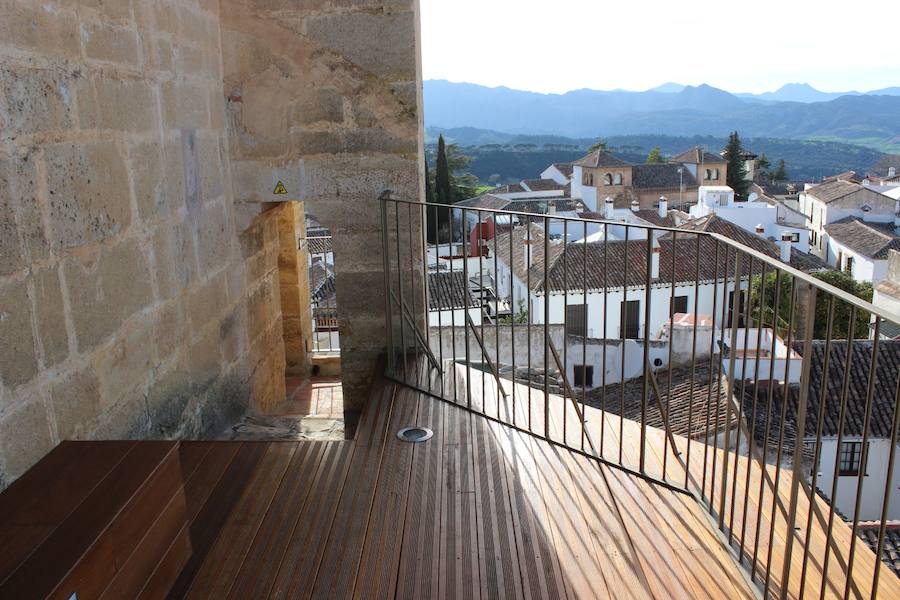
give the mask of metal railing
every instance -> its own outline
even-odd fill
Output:
[[[332,235],[315,235],[301,239],[301,244],[306,250],[309,257],[308,268],[309,272],[311,320],[312,326],[311,352],[318,354],[335,354],[340,352],[339,325],[336,299],[333,242]]]
[[[702,502],[736,558],[767,597],[873,597],[900,589],[899,581],[880,560],[888,520],[900,518],[900,498],[894,493],[900,388],[900,343],[878,339],[880,326],[899,317],[778,260],[778,250],[753,249],[718,234],[637,224],[421,203],[385,196],[381,198],[389,376],[402,384],[691,496]],[[492,300],[512,307],[510,317],[489,320],[468,292],[462,309],[445,310],[428,286],[430,272],[462,273],[466,282],[489,278],[496,289]],[[860,521],[880,521],[872,550],[857,536]],[[582,335],[573,335],[567,319],[572,305],[583,305]],[[461,231],[463,240],[427,240],[428,231]],[[676,296],[688,296],[686,319],[671,319]],[[494,223],[480,227],[472,244],[473,223]],[[844,476],[847,465],[856,466],[855,477]],[[861,450],[848,456],[850,438]],[[637,340],[625,336],[628,329],[640,331]],[[427,221],[450,220],[429,229]],[[543,233],[562,231],[559,240]]]

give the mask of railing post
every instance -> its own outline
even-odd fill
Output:
[[[741,312],[739,308],[740,296],[740,285],[742,273],[742,252],[735,250],[735,265],[731,307],[728,373],[726,379],[726,392],[725,399],[726,409],[724,427],[722,482],[721,486],[718,525],[721,531],[724,527],[725,506],[728,484],[728,455],[730,443],[731,422],[734,387],[734,374],[736,359],[737,332]],[[728,287],[726,274],[723,296],[723,309],[726,305],[725,295]],[[720,353],[724,354],[724,348],[720,348]],[[731,534],[730,530],[728,535],[730,543]]]
[[[784,555],[785,556],[780,591],[780,598],[787,598],[792,561],[790,559],[794,539],[800,481],[802,477],[802,453],[805,431],[810,375],[812,359],[812,342],[814,330],[817,288],[808,282],[804,320],[803,345],[803,352],[796,424],[797,430],[794,444],[792,478],[789,502],[787,507],[788,511],[787,537]],[[787,347],[787,363],[791,361],[791,348]],[[783,400],[786,404],[789,400],[787,393]],[[785,378],[789,370],[786,364]],[[777,499],[778,489],[773,491]]]
[[[392,308],[390,284],[390,256],[388,229],[388,225],[387,204],[388,198],[385,193],[380,197],[381,209],[382,241],[382,251],[383,255],[385,308],[386,313],[385,317],[388,346],[387,357],[387,365],[389,373],[393,376],[396,376],[394,359],[394,344],[392,318]]]

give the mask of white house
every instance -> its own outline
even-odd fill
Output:
[[[889,251],[900,250],[900,238],[897,234],[900,224],[895,227],[894,223],[868,222],[853,215],[823,226],[827,236],[827,262],[833,266],[850,274],[855,281],[878,283],[887,276]]]
[[[879,330],[879,338],[884,339],[900,339],[900,251],[896,250],[889,251],[887,272],[886,277],[874,286],[872,303],[897,316],[895,321],[883,321]],[[870,337],[874,337],[874,328]]]
[[[829,234],[825,226],[852,216],[868,223],[894,224],[898,211],[897,200],[854,182],[842,179],[834,179],[818,185],[808,186],[799,196],[800,211],[807,217],[807,227],[810,231],[810,251],[833,266],[837,266],[836,255],[828,245]]]
[[[740,328],[735,333],[736,340],[735,347],[731,348],[731,329],[726,328],[722,336],[716,335],[717,344],[723,353],[723,373],[730,373],[731,363],[734,359],[734,380],[771,380],[781,382],[800,383],[802,357],[794,349],[788,348],[784,341],[770,328]]]
[[[554,163],[545,169],[540,176],[543,179],[549,179],[554,181],[561,185],[566,185],[571,182],[573,173],[573,167],[571,163]]]

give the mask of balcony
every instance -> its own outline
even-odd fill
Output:
[[[544,238],[534,256],[563,256],[561,277],[549,262],[526,261],[526,274],[543,283],[543,294],[529,292],[524,318],[474,320],[464,309],[461,323],[429,318],[430,300],[424,206],[386,197],[381,200],[387,308],[386,361],[373,378],[366,410],[347,439],[328,441],[155,441],[64,442],[0,496],[0,597],[432,597],[612,597],[617,598],[900,597],[900,579],[876,557],[885,546],[896,444],[887,444],[887,479],[877,483],[865,470],[829,490],[815,492],[844,461],[836,453],[843,441],[858,438],[863,455],[877,439],[897,439],[897,365],[876,332],[892,317],[767,256],[715,234],[647,227],[637,246],[626,245],[620,287],[606,270],[606,286],[584,285],[612,255],[608,235],[592,247]],[[670,319],[665,340],[652,327],[640,326],[640,340],[606,339],[593,343],[586,330],[602,331],[588,295],[642,302],[643,323],[650,321],[657,295],[669,301],[682,286],[691,288],[690,319]],[[499,235],[475,258],[463,243],[463,281],[500,270]],[[846,307],[852,323],[863,313],[874,315],[874,340],[839,340],[836,317]],[[786,362],[783,382],[771,375],[740,379],[777,352],[768,343],[799,356]],[[586,307],[583,336],[570,335],[564,308],[578,296]],[[654,271],[654,240],[668,233],[681,263],[663,253]],[[516,288],[498,283],[490,300],[519,307]],[[700,308],[704,269],[714,269],[710,310]],[[815,337],[816,297],[826,297],[824,339]],[[776,275],[775,294],[787,289],[787,305],[761,291],[770,274]],[[865,487],[877,486],[874,507],[861,505]],[[729,294],[743,290],[751,300],[728,307]],[[427,428],[434,435],[397,436],[407,427]],[[465,286],[463,309],[482,301]],[[558,217],[541,216],[535,224],[547,231]],[[573,371],[594,361],[593,379]],[[849,407],[847,399],[861,392],[865,402]],[[836,498],[851,510],[837,510],[826,498]],[[683,339],[689,340],[687,358],[678,358]],[[796,393],[788,373],[800,369]]]

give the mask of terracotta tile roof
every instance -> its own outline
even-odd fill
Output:
[[[894,235],[893,223],[876,223],[866,222],[855,217],[847,217],[825,226],[825,230],[834,240],[856,252],[873,259],[886,260],[890,250],[900,250],[900,237]]]
[[[825,203],[829,203],[864,189],[860,184],[842,179],[834,179],[812,187],[807,190],[807,194]]]
[[[657,209],[645,209],[634,212],[636,216],[645,221],[659,227],[677,228],[678,224],[674,216],[671,212],[667,212],[666,217],[662,218],[659,215]]]
[[[573,165],[592,168],[607,167],[629,167],[633,165],[616,157],[610,153],[602,150],[597,150],[574,162]]]
[[[476,197],[457,202],[454,206],[469,208],[479,208],[496,209],[500,210],[504,209],[510,204],[510,200],[496,196],[491,193],[487,193]]]
[[[551,166],[553,166],[561,173],[565,176],[571,178],[573,171],[573,165],[570,163],[555,163]]]
[[[715,433],[715,423],[719,422],[720,432],[726,428],[726,397],[719,381],[718,361],[714,361],[711,368],[709,361],[697,362],[694,371],[690,366],[659,370],[655,375],[664,406],[668,415],[669,426],[673,434],[697,438],[706,436],[707,415],[709,415],[710,433]],[[587,394],[587,404],[626,418],[641,422],[644,377],[638,377],[626,381],[623,385],[617,383],[594,389]],[[646,406],[646,421],[649,426],[663,429],[665,424],[653,393],[653,386],[649,382]],[[738,421],[733,411],[730,424],[732,428]],[[624,386],[624,408],[622,395]],[[671,391],[669,382],[671,374]]]
[[[563,190],[565,186],[551,179],[527,179],[520,182],[531,191],[546,191]]]
[[[699,147],[694,147],[675,156],[668,161],[671,163],[698,164],[722,164],[726,163],[725,159],[718,155],[704,151]]]
[[[455,272],[429,272],[427,282],[429,294],[429,310],[449,310],[466,307],[466,299],[468,295],[468,306],[473,308],[476,304],[466,284],[464,272],[453,271]]]
[[[651,164],[635,165],[632,170],[632,186],[637,189],[673,189],[678,190],[683,178],[683,183],[685,188],[697,187],[697,181],[687,168],[683,170],[683,174],[678,174],[679,164],[668,163],[666,164]]]
[[[881,294],[885,294],[894,298],[900,299],[900,282],[885,279],[877,283],[874,289]]]
[[[886,526],[882,554],[881,559],[896,575],[900,576],[900,523],[896,522],[889,522]],[[859,523],[858,535],[865,542],[872,552],[877,551],[878,537],[880,523],[876,522]]]
[[[847,364],[847,341],[832,341],[827,378],[824,372],[825,341],[812,341],[811,364],[805,437],[815,437],[820,406],[824,405],[823,422],[823,437],[835,437],[838,433],[844,372]],[[878,359],[875,371],[873,406],[868,435],[878,438],[889,438],[894,414],[897,375],[900,370],[900,341],[882,340],[878,346]],[[854,340],[850,363],[844,436],[862,436],[868,386],[868,376],[871,364],[874,342],[869,340]],[[784,385],[773,386],[771,406],[768,401],[769,388],[765,383],[747,385],[744,396],[744,412],[749,423],[755,420],[759,433],[765,428],[766,408],[777,417],[770,425],[774,432],[769,439],[777,439],[784,394]],[[786,410],[785,433],[796,432],[796,417],[800,388],[799,384],[790,384],[788,388],[789,401]],[[752,413],[753,395],[757,395],[757,411]],[[803,355],[803,344],[795,344],[795,349]],[[758,434],[758,441],[762,439],[762,433]],[[823,386],[826,391],[823,399]]]

